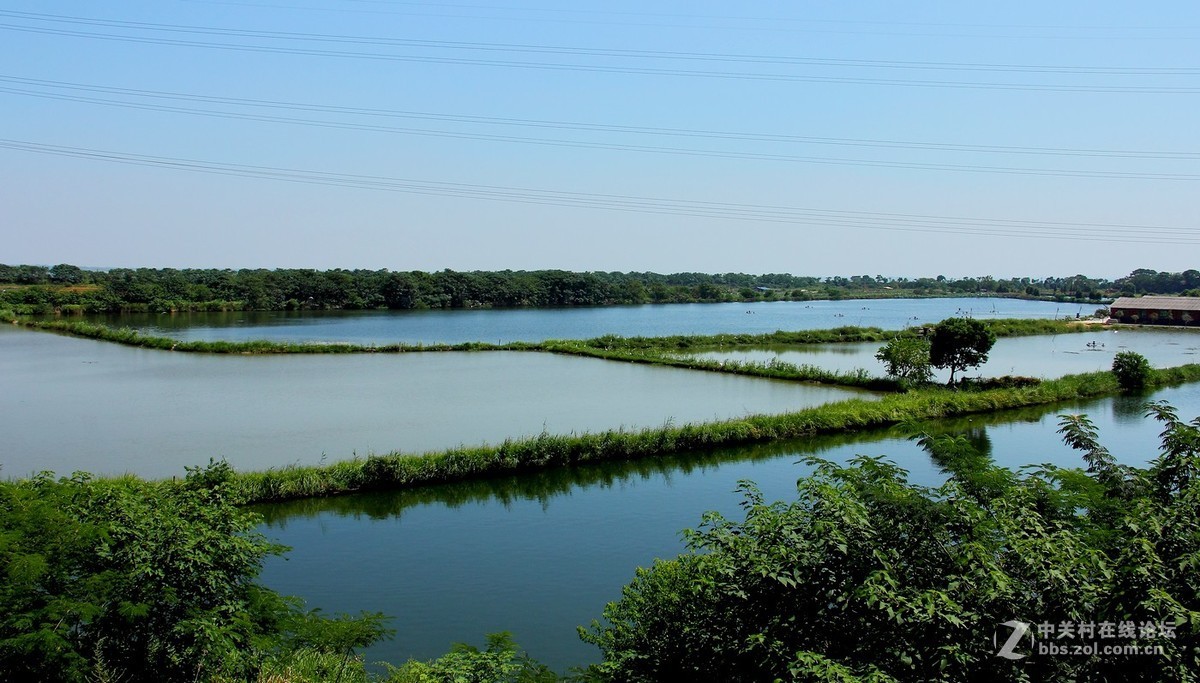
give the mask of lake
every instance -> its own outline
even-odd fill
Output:
[[[793,498],[795,482],[811,470],[796,462],[806,454],[843,462],[857,454],[884,455],[909,470],[913,481],[934,486],[943,479],[924,452],[896,429],[853,436],[837,436],[694,456],[602,465],[394,493],[350,496],[259,507],[269,520],[266,535],[295,548],[284,557],[270,559],[262,576],[267,585],[284,593],[298,595],[329,612],[381,611],[395,617],[396,639],[370,648],[367,661],[437,657],[458,640],[482,646],[484,633],[508,629],[531,655],[558,670],[598,660],[598,651],[577,639],[575,627],[589,624],[632,578],[635,568],[681,552],[680,529],[697,525],[704,510],[740,517],[735,486],[742,478],[758,482],[768,500]],[[947,423],[945,429],[966,434],[999,463],[1011,467],[1046,462],[1064,466],[1081,466],[1079,454],[1063,446],[1055,432],[1060,412],[1087,412],[1098,425],[1102,441],[1122,463],[1143,464],[1155,454],[1161,425],[1144,419],[1141,407],[1148,398],[1172,401],[1186,420],[1200,414],[1200,385],[1193,384],[1138,398],[1122,397],[966,418]]]
[[[1000,298],[933,298],[824,301],[646,305],[582,308],[395,311],[223,312],[94,316],[90,318],[111,325],[133,327],[153,335],[173,337],[184,341],[269,339],[279,341],[349,342],[358,344],[495,342],[593,338],[609,334],[630,336],[707,335],[721,333],[768,333],[780,330],[823,329],[851,325],[894,329],[937,322],[952,316],[971,315],[978,318],[1044,318],[1090,316],[1097,306]]]
[[[394,451],[423,452],[539,434],[647,427],[789,411],[851,397],[870,397],[874,394],[846,389],[530,352],[485,352],[253,356],[188,354],[142,349],[27,330],[0,325],[0,372],[5,386],[0,395],[0,430],[5,440],[0,475],[14,478],[42,470],[165,477],[183,475],[184,468],[224,457],[238,469],[262,469],[294,463],[309,464]]]

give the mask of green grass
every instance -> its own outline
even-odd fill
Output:
[[[848,372],[829,370],[808,364],[798,365],[772,359],[766,362],[719,360],[667,355],[662,351],[644,349],[614,350],[588,345],[584,342],[555,342],[543,343],[544,350],[556,353],[598,358],[609,360],[758,377],[781,380],[811,382],[880,391],[901,391],[905,387],[896,380],[871,375],[867,370],[863,369]]]
[[[817,330],[783,331],[761,334],[684,335],[655,337],[626,337],[610,335],[575,342],[585,346],[606,350],[672,350],[726,349],[733,347],[752,347],[853,342],[884,342],[896,336],[918,336],[921,328],[915,327],[902,330],[886,330],[876,327],[843,326],[836,328]],[[999,337],[1085,332],[1093,327],[1079,322],[1056,320],[995,319],[983,321]]]
[[[132,328],[120,328],[80,321],[54,320],[21,320],[20,324],[30,328],[137,347],[179,352],[256,355],[282,354],[391,353],[457,351],[541,351],[618,361],[742,375],[789,381],[811,382],[879,391],[901,391],[904,387],[895,380],[873,375],[864,369],[848,372],[831,371],[810,365],[797,365],[776,361],[764,363],[710,360],[672,355],[680,351],[855,342],[883,342],[897,335],[914,335],[920,332],[916,329],[889,331],[873,327],[843,327],[826,330],[782,331],[766,334],[734,334],[650,337],[623,337],[611,335],[585,340],[548,340],[544,342],[425,344],[362,345],[345,343],[302,343],[261,340],[241,341],[185,341],[144,334]],[[1085,331],[1089,326],[1067,321],[1031,320],[991,320],[987,324],[999,336],[1034,335]]]
[[[553,435],[544,433],[532,438],[509,440],[494,446],[465,447],[420,455],[393,453],[314,467],[292,466],[264,471],[239,473],[235,481],[243,503],[280,501],[363,491],[400,489],[471,480],[587,463],[657,457],[691,451],[705,452],[720,448],[766,443],[815,435],[867,430],[914,420],[929,420],[1114,394],[1118,387],[1111,372],[1093,372],[1042,382],[1034,386],[962,392],[934,386],[873,401],[854,399],[789,413],[633,431],[617,430],[576,435]],[[1200,365],[1193,364],[1155,372],[1152,387],[1200,380]]]

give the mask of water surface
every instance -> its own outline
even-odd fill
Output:
[[[721,333],[768,333],[780,330],[824,329],[849,325],[894,329],[940,321],[948,317],[967,315],[982,318],[1043,318],[1089,316],[1096,306],[999,298],[934,298],[906,299],[649,305],[584,308],[396,311],[221,312],[102,316],[95,318],[108,324],[131,326],[149,333],[188,341],[269,339],[280,341],[352,342],[357,344],[502,342],[592,338],[608,334],[627,336],[706,335]]]
[[[1153,367],[1170,367],[1190,363],[1200,363],[1200,330],[1129,328],[1116,329],[1098,326],[1096,330],[1082,333],[1002,338],[997,340],[986,363],[964,373],[968,376],[993,377],[1011,375],[1051,378],[1072,374],[1111,369],[1114,356],[1121,351],[1132,351],[1145,355]],[[831,370],[849,371],[862,368],[873,374],[883,374],[883,365],[874,357],[882,345],[878,342],[853,342],[749,349],[708,351],[689,355],[707,359],[766,362],[773,359],[798,365],[812,365]],[[949,378],[949,371],[936,371],[935,377],[943,381]]]
[[[133,473],[148,477],[182,476],[186,467],[225,457],[238,469],[262,469],[295,463],[310,464],[392,451],[423,452],[539,434],[647,427],[789,411],[852,397],[870,397],[874,394],[817,385],[775,381],[541,353],[507,352],[251,356],[191,354],[142,349],[2,326],[0,330],[0,375],[5,381],[0,397],[0,431],[4,436],[0,475],[12,477],[49,469],[65,475],[78,469],[100,474]]]
[[[509,629],[530,654],[559,670],[598,660],[598,651],[577,639],[575,627],[600,617],[605,603],[617,599],[636,568],[683,551],[679,530],[696,526],[706,509],[740,518],[736,483],[744,478],[757,482],[769,500],[794,498],[796,480],[811,470],[797,461],[810,454],[842,463],[859,454],[885,456],[909,470],[912,481],[936,486],[943,478],[926,454],[896,429],[851,436],[837,436],[653,461],[614,463],[396,493],[351,496],[262,507],[269,520],[265,533],[295,549],[267,563],[263,578],[269,586],[332,612],[382,611],[395,617],[396,639],[370,649],[369,658],[392,661],[440,656],[457,640],[482,645],[484,633]],[[1047,462],[1063,466],[1081,466],[1079,454],[1063,446],[1056,432],[1059,412],[1087,412],[1100,427],[1102,441],[1122,463],[1143,464],[1156,454],[1160,424],[1144,419],[1142,406],[1148,398],[1170,400],[1187,419],[1200,414],[1200,384],[1158,391],[1149,397],[1120,397],[959,419],[939,428],[964,434],[1001,464],[1011,467]]]

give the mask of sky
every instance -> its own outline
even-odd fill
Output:
[[[665,2],[512,0],[447,2],[372,0],[6,0],[0,14],[0,263],[71,264],[95,267],[320,268],[794,273],[800,275],[1119,277],[1139,267],[1176,272],[1200,266],[1200,2],[1024,2]]]

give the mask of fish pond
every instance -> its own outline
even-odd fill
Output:
[[[328,612],[381,611],[394,617],[397,638],[370,648],[367,661],[437,657],[458,640],[482,646],[484,634],[508,629],[531,655],[558,670],[597,661],[598,651],[578,639],[575,627],[589,624],[632,578],[636,568],[682,552],[681,529],[695,527],[706,510],[739,516],[738,481],[756,481],[768,500],[793,498],[796,480],[812,470],[800,461],[809,455],[843,463],[860,454],[885,456],[908,470],[912,481],[936,486],[944,477],[903,431],[892,430],[626,463],[613,463],[407,491],[311,500],[258,507],[267,519],[263,532],[294,549],[266,563],[264,583],[284,593],[298,595]],[[1080,455],[1063,446],[1055,432],[1059,413],[1087,413],[1099,426],[1102,440],[1122,463],[1143,464],[1156,455],[1160,425],[1143,417],[1146,400],[1170,400],[1187,419],[1200,414],[1200,385],[1193,384],[1138,397],[1118,397],[948,421],[937,429],[967,435],[977,447],[1008,468],[1047,462],[1063,466],[1081,466]]]
[[[224,458],[240,470],[318,463],[393,451],[416,453],[535,435],[640,428],[794,410],[852,397],[873,398],[874,394],[839,388],[530,352],[483,352],[253,356],[188,354],[142,349],[27,330],[0,325],[0,373],[5,389],[0,394],[0,431],[4,436],[0,476],[16,477],[47,469],[64,475],[78,470],[101,474],[132,473],[150,478],[184,475],[184,468]]]

